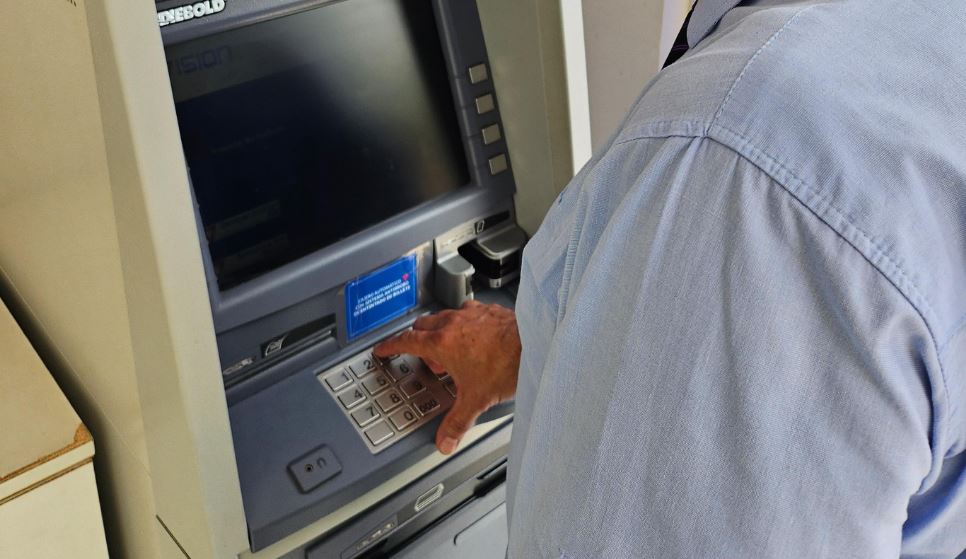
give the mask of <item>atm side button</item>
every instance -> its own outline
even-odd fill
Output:
[[[481,63],[476,65],[469,67],[467,73],[471,84],[477,84],[487,80],[489,76],[487,67],[485,63]]]
[[[487,114],[495,109],[495,101],[492,94],[486,94],[476,98],[474,103],[477,114],[480,115]]]
[[[502,139],[501,129],[499,124],[494,124],[484,127],[481,131],[482,141],[484,145],[489,145]]]
[[[390,439],[394,434],[392,428],[384,421],[380,421],[366,431],[364,433],[372,445],[376,446]]]
[[[488,162],[489,166],[489,170],[491,175],[495,175],[503,172],[508,169],[508,163],[507,158],[505,154],[500,154],[496,156],[491,158],[490,158]]]

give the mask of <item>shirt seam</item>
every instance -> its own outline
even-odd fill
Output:
[[[710,125],[713,126],[717,121],[724,109],[731,99],[740,82],[741,82],[746,73],[758,58],[790,25],[800,16],[811,9],[816,7],[816,5],[810,5],[796,12],[760,46],[745,64],[726,94],[718,108],[711,119]]]
[[[772,164],[794,179],[806,192],[810,192],[817,202],[823,203],[836,213],[839,218],[847,223],[895,269],[928,313],[929,317],[936,317],[928,298],[893,257],[875,241],[874,237],[852,222],[845,213],[835,206],[831,198],[820,193],[799,177],[775,157],[756,147],[750,139],[741,133],[728,127],[720,122],[721,115],[733,97],[735,91],[745,75],[761,54],[800,16],[817,5],[810,5],[796,12],[758,48],[746,63],[736,78],[707,126],[704,136],[713,139],[714,128],[719,128],[741,140],[742,145],[758,152]],[[875,267],[916,309],[929,329],[937,355],[941,346],[926,314],[913,299],[900,285],[875,263],[873,257],[853,245],[855,249]],[[760,166],[756,165],[797,199],[797,194],[783,182]],[[753,164],[752,158],[742,153],[740,149],[720,140],[718,141]],[[845,235],[827,222],[827,225],[845,239]],[[821,219],[821,213],[815,208],[811,210]],[[812,208],[813,205],[801,200],[806,207]],[[943,373],[943,382],[948,381]]]
[[[915,283],[911,281],[901,266],[864,231],[856,225],[826,197],[820,195],[805,181],[774,157],[763,150],[754,146],[747,137],[718,123],[712,122],[705,134],[690,134],[670,131],[649,133],[642,130],[633,137],[617,142],[617,146],[643,140],[676,137],[708,140],[720,145],[762,172],[817,219],[825,228],[839,237],[849,246],[910,305],[925,325],[936,357],[941,385],[939,392],[941,399],[934,407],[934,417],[932,421],[934,435],[931,446],[936,457],[940,456],[941,443],[948,440],[950,420],[948,381],[935,329],[929,317],[935,314]],[[870,255],[857,244],[844,228],[840,229],[831,223],[831,217],[813,202],[819,202],[856,233],[878,253]],[[884,259],[902,277],[896,278],[885,271],[878,263],[879,258]],[[765,164],[770,165],[796,182],[800,188],[794,189]],[[734,145],[729,139],[741,139],[740,145]],[[920,490],[924,489],[930,476],[923,480]],[[909,293],[902,285],[908,286],[915,293]],[[811,193],[811,201],[802,194]],[[921,307],[917,300],[921,301],[926,310]],[[716,135],[715,131],[721,131],[721,136]],[[766,161],[758,161],[756,155]]]

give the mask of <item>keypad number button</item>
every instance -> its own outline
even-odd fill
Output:
[[[354,382],[345,369],[342,369],[325,377],[325,382],[332,391],[337,391]]]
[[[360,427],[364,427],[379,418],[379,415],[374,404],[370,404],[352,413],[352,418]]]
[[[350,409],[363,402],[366,398],[360,387],[357,386],[339,395],[338,399],[346,409]]]
[[[396,382],[413,372],[412,366],[406,360],[399,360],[391,363],[388,369],[390,375]]]
[[[377,403],[383,412],[388,412],[402,404],[404,400],[400,394],[394,390],[393,390],[377,398]]]
[[[371,354],[366,354],[361,356],[354,362],[350,366],[357,377],[361,378],[378,369],[378,364],[375,358]]]
[[[372,376],[363,381],[363,385],[370,394],[375,395],[390,387],[391,383],[390,379],[385,374],[379,373],[379,374]]]
[[[390,416],[390,420],[398,430],[402,430],[415,422],[418,417],[414,411],[408,407],[399,410]]]
[[[401,385],[400,387],[403,393],[407,398],[411,398],[425,390],[427,388],[419,378],[412,378]]]
[[[384,421],[380,421],[366,431],[365,434],[367,438],[372,445],[377,446],[393,437],[394,433],[389,425]]]
[[[434,395],[430,394],[427,394],[417,399],[413,403],[417,410],[421,415],[425,416],[440,408],[441,405]]]

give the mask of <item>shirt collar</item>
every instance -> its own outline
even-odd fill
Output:
[[[694,7],[687,30],[687,38],[689,47],[693,47],[700,41],[707,36],[725,14],[742,1],[740,0],[699,0]]]

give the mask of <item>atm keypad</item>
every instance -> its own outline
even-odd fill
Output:
[[[437,376],[417,357],[405,355],[384,359],[375,358],[370,352],[366,352],[317,374],[319,380],[336,400],[362,440],[373,454],[382,451],[451,407],[455,397],[455,387],[450,378]]]

